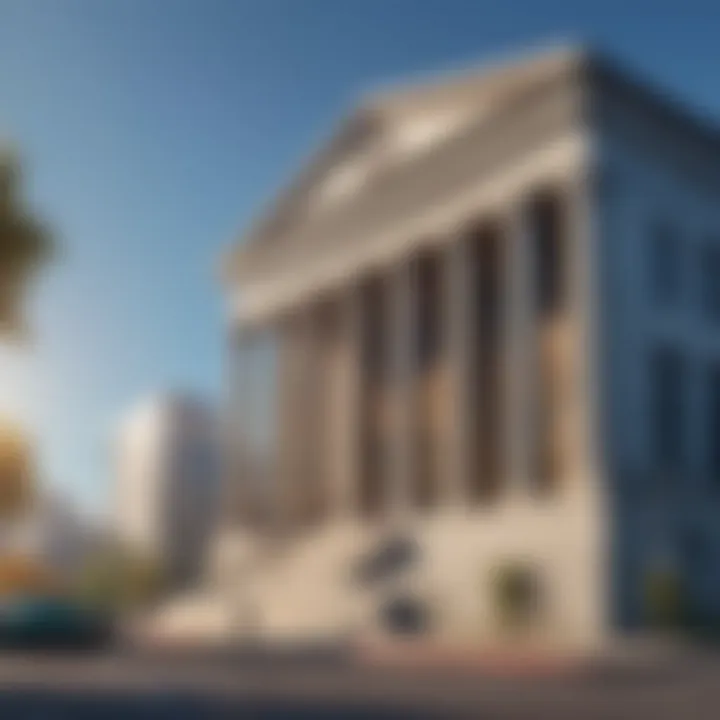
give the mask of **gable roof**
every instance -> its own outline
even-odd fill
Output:
[[[496,57],[491,62],[466,70],[443,73],[429,78],[425,77],[416,82],[404,82],[400,85],[379,89],[367,96],[361,104],[389,118],[396,118],[415,112],[434,109],[452,104],[464,103],[471,107],[501,103],[504,98],[522,91],[547,76],[575,65],[586,57],[587,51],[581,47],[563,47],[512,56],[505,60]]]
[[[355,110],[341,122],[333,135],[260,216],[228,258],[226,277],[231,280],[245,275],[286,251],[295,251],[295,240],[306,240],[315,228],[336,227],[333,215],[338,208],[317,206],[313,201],[313,193],[333,171],[354,158],[371,152],[375,144],[379,145],[379,167],[373,167],[372,178],[346,201],[349,216],[374,205],[368,202],[370,195],[381,193],[393,174],[392,168],[387,168],[389,155],[382,141],[396,129],[414,118],[432,118],[451,111],[464,116],[469,124],[519,107],[523,99],[561,79],[575,79],[612,86],[623,100],[633,99],[663,118],[665,124],[682,130],[702,145],[720,150],[720,133],[715,127],[689,114],[684,107],[646,84],[635,80],[598,53],[581,47],[566,47],[528,55],[472,70],[378,91],[361,98]],[[451,145],[452,137],[438,139],[436,146]],[[413,176],[405,172],[394,175],[406,179]],[[402,164],[413,165],[411,156]]]

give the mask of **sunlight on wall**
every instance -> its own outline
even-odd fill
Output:
[[[22,425],[34,426],[38,416],[38,401],[37,364],[31,350],[26,348],[3,344],[0,348],[0,416],[10,419]]]

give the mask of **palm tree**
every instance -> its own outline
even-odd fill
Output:
[[[0,149],[0,336],[7,338],[25,335],[23,308],[26,292],[37,270],[46,263],[53,251],[53,242],[48,229],[26,205],[21,196],[22,173],[18,158],[12,153]]]

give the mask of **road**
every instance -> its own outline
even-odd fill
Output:
[[[423,672],[362,666],[339,660],[256,661],[251,658],[191,656],[162,657],[115,653],[100,655],[4,655],[0,657],[0,719],[21,720],[168,719],[186,720],[221,718],[378,718],[530,718],[543,719],[582,718],[588,720],[603,718],[684,718],[701,720],[720,717],[720,656],[700,653],[657,668],[598,671],[567,676],[535,678],[495,678],[476,672],[450,674],[436,670]]]

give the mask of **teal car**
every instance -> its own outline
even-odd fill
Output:
[[[50,648],[54,647],[73,648],[85,648],[100,647],[109,643],[112,637],[112,623],[106,615],[65,599],[41,597],[21,597],[0,603],[0,648]]]

